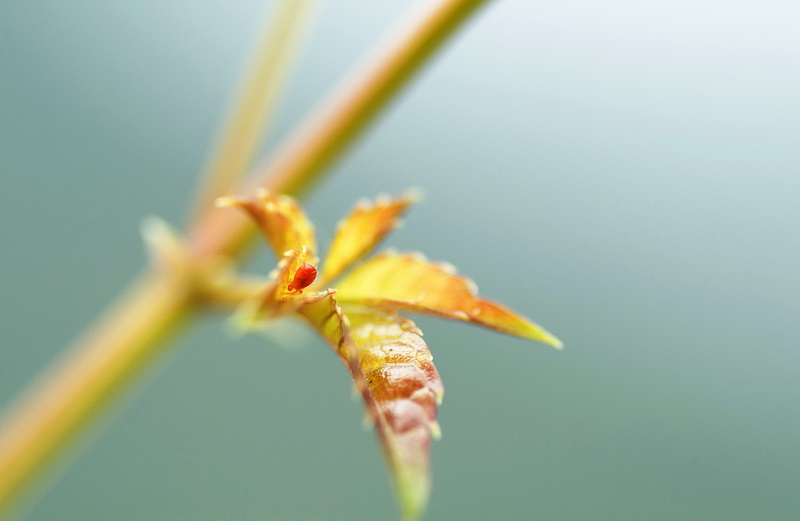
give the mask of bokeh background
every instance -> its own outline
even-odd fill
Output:
[[[533,317],[565,341],[563,352],[464,325],[419,318],[448,391],[439,418],[445,436],[433,446],[434,492],[426,520],[796,520],[800,514],[800,368],[798,317],[800,306],[800,4],[794,1],[497,1],[483,9],[305,201],[325,244],[336,221],[358,197],[420,186],[427,197],[387,244],[452,262],[477,281],[484,296],[496,298]],[[2,301],[0,397],[6,403],[109,303],[146,262],[137,228],[143,216],[155,214],[179,225],[269,2],[44,1],[0,4],[0,294]],[[375,436],[362,427],[362,405],[351,399],[349,376],[330,350],[314,337],[299,337],[292,351],[256,335],[233,340],[223,319],[213,316],[193,328],[134,388],[21,514],[32,520],[393,520],[398,516]],[[265,154],[408,7],[408,1],[330,0],[320,8],[263,150]],[[268,272],[273,261],[264,253],[250,267]]]

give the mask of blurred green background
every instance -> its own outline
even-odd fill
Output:
[[[800,514],[800,332],[800,204],[800,4],[793,1],[501,1],[488,4],[305,202],[325,245],[335,224],[358,197],[422,186],[428,196],[387,244],[451,262],[477,281],[484,296],[501,300],[540,322],[566,342],[563,352],[464,325],[419,318],[447,389],[440,417],[444,438],[433,446],[434,492],[426,520],[796,520]],[[49,1],[0,3],[0,198],[2,329],[0,396],[5,404],[107,305],[146,261],[137,228],[143,216],[154,214],[180,225],[214,136],[259,28],[264,2]],[[286,351],[258,335],[231,340],[224,320],[213,318],[195,327],[125,398],[23,513],[30,520],[394,520],[398,516],[374,434],[362,428],[362,405],[351,399],[349,376],[327,347],[313,336],[297,342],[306,349]],[[408,1],[335,0],[321,6],[264,150],[275,144],[408,6]],[[267,272],[273,262],[265,253],[251,267]]]

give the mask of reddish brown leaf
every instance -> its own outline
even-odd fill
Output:
[[[421,333],[411,321],[392,312],[350,306],[343,310],[332,295],[322,300],[303,306],[299,311],[324,337],[344,361],[360,391],[375,425],[394,476],[396,489],[407,520],[418,519],[427,504],[430,486],[429,467],[431,436],[438,437],[439,429],[436,419],[437,406],[443,396],[443,388],[428,348],[421,337]]]

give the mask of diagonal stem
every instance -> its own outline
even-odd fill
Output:
[[[55,456],[58,449],[78,434],[89,418],[122,387],[125,382],[139,374],[153,356],[160,351],[169,335],[190,315],[193,290],[178,278],[159,276],[145,276],[135,283],[123,297],[81,338],[42,376],[4,417],[0,434],[0,516],[43,466]]]
[[[441,46],[446,40],[485,0],[442,0],[422,3],[395,27],[387,35],[376,47],[318,106],[282,145],[271,160],[249,180],[248,190],[253,191],[255,187],[264,187],[272,191],[297,195],[303,193],[319,180],[320,173],[343,153],[358,137]],[[253,230],[252,223],[238,213],[218,210],[210,212],[190,233],[190,239],[199,255],[218,254],[235,255],[245,246]]]
[[[286,83],[301,34],[308,24],[314,0],[282,0],[273,16],[269,17],[247,75],[244,80],[218,144],[209,162],[203,183],[199,188],[193,220],[198,218],[200,214],[213,206],[213,201],[218,197],[232,192],[239,182],[253,156],[254,151],[259,141],[264,134],[282,86]]]

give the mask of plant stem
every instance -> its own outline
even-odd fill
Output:
[[[81,338],[41,377],[5,416],[0,441],[0,514],[7,509],[11,502],[42,466],[46,463],[87,424],[89,419],[130,379],[140,373],[152,356],[158,352],[168,335],[190,313],[193,292],[185,282],[173,277],[149,275],[142,278]]]
[[[265,131],[280,91],[287,79],[301,34],[308,25],[312,8],[313,0],[281,0],[273,16],[268,18],[261,38],[244,81],[219,140],[217,148],[209,162],[204,181],[198,192],[193,219],[212,206],[215,198],[231,193],[236,187],[251,160],[254,151]]]
[[[300,195],[318,181],[320,173],[336,159],[359,135],[441,45],[485,0],[443,0],[422,3],[388,33],[387,37],[344,79],[283,144],[272,158],[249,182],[247,190],[251,192],[257,187],[264,187],[272,191]],[[245,246],[253,230],[252,223],[239,213],[215,209],[207,213],[205,218],[190,233],[190,240],[199,255],[235,255]]]
[[[126,383],[142,373],[147,361],[167,348],[166,337],[197,308],[198,300],[191,279],[161,272],[145,275],[83,338],[21,397],[0,422],[0,516],[10,508],[12,502],[57,453],[86,426],[95,413]],[[264,186],[273,191],[294,194],[307,190],[319,177],[319,173],[350,145],[359,134],[454,30],[485,0],[441,0],[415,12],[306,120],[261,172],[252,178],[249,187]],[[198,263],[221,256],[237,256],[241,253],[251,230],[237,212],[208,210],[191,230],[189,245]]]

